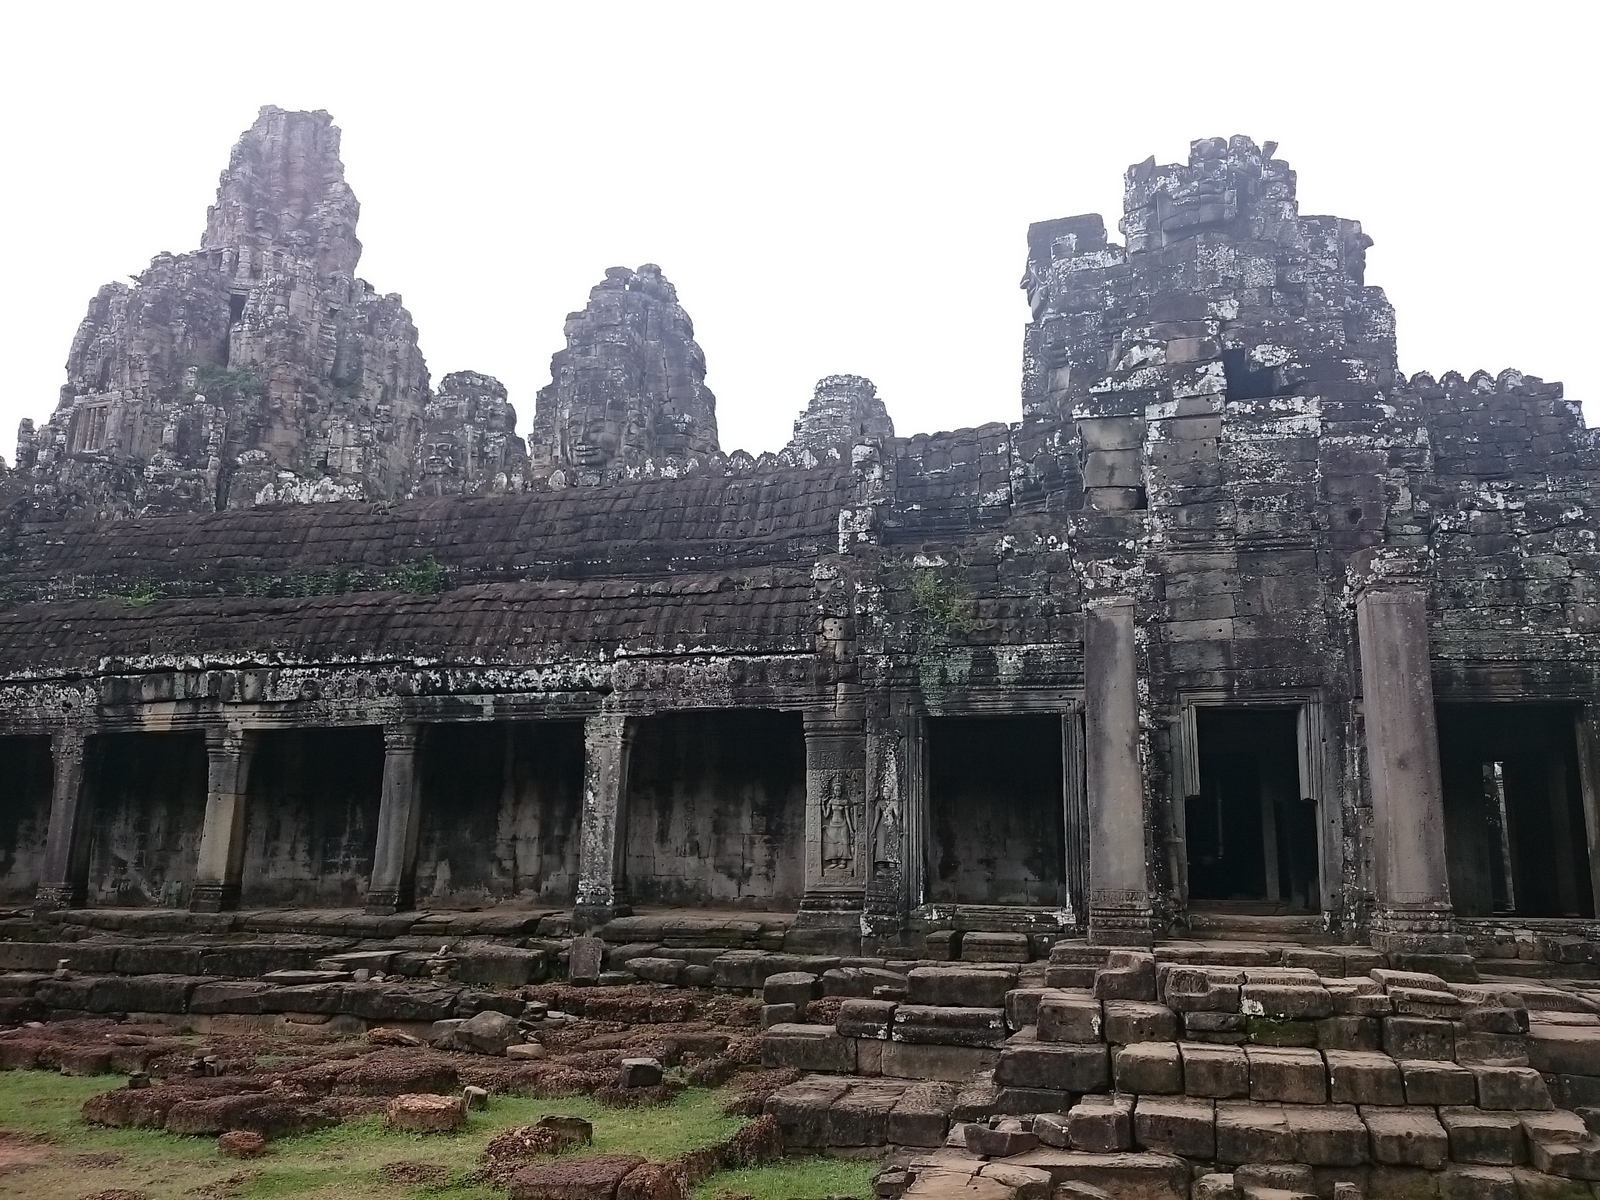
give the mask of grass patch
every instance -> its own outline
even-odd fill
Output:
[[[439,1200],[504,1200],[504,1191],[468,1184],[486,1141],[501,1129],[533,1123],[546,1114],[559,1113],[587,1118],[595,1126],[594,1152],[629,1152],[660,1160],[731,1136],[745,1120],[720,1113],[727,1092],[690,1088],[666,1106],[614,1110],[585,1097],[556,1100],[496,1096],[487,1111],[472,1113],[464,1130],[457,1135],[421,1135],[390,1131],[377,1116],[274,1142],[264,1157],[242,1162],[217,1155],[214,1139],[173,1135],[158,1131],[109,1129],[84,1124],[78,1114],[85,1099],[121,1084],[118,1076],[68,1077],[41,1071],[0,1071],[0,1130],[45,1140],[51,1148],[47,1162],[19,1174],[0,1176],[0,1195],[26,1195],[35,1200],[72,1200],[114,1187],[144,1192],[152,1200],[312,1198],[319,1200],[397,1200],[403,1196]],[[716,1175],[695,1191],[696,1200],[712,1200],[724,1191],[746,1192],[762,1200],[789,1200],[793,1197],[869,1196],[873,1164],[817,1158],[796,1160]],[[384,1165],[400,1161],[438,1164],[449,1173],[436,1184],[396,1184],[382,1173]],[[86,1166],[73,1162],[79,1155],[122,1156],[111,1166]]]

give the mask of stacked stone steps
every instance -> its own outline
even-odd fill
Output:
[[[1088,988],[1049,986],[1058,969],[1082,970],[1085,948],[1067,946],[1045,969],[1000,965],[917,964],[906,972],[904,997],[842,998],[833,1024],[778,1022],[767,1028],[763,1061],[817,1072],[774,1095],[768,1109],[803,1145],[837,1151],[928,1144],[940,1109],[956,1128],[1018,1122],[1006,1137],[1080,1155],[1162,1155],[1226,1166],[1270,1161],[1360,1171],[1532,1170],[1556,1179],[1600,1180],[1600,1143],[1586,1122],[1600,1117],[1600,1006],[1580,989],[1491,979],[1465,984],[1386,967],[1370,950],[1188,947],[1166,954],[1097,950]],[[915,1079],[922,1121],[914,1143],[891,1117]],[[821,993],[820,981],[802,975],[772,979],[773,986]]]

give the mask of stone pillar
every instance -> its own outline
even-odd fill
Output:
[[[798,929],[834,930],[835,940],[858,941],[868,876],[868,838],[876,831],[869,829],[866,808],[867,739],[864,712],[854,708],[805,713],[806,783],[804,893],[796,923]]]
[[[1152,911],[1147,868],[1147,843],[1140,741],[1137,665],[1133,599],[1122,597],[1093,604],[1085,611],[1085,757],[1089,844],[1089,938],[1098,944],[1147,945],[1152,942]]]
[[[626,795],[629,756],[633,732],[629,718],[612,712],[586,717],[584,786],[580,836],[580,870],[573,924],[580,929],[590,928],[632,911],[627,902],[625,875]]]
[[[235,910],[239,903],[244,853],[248,772],[254,748],[254,736],[236,728],[220,727],[206,730],[208,770],[207,800],[194,885],[191,890],[190,911],[210,913]]]
[[[1418,952],[1460,952],[1460,939],[1451,937],[1452,922],[1435,705],[1431,682],[1425,593],[1420,587],[1369,587],[1358,594],[1356,609],[1362,680],[1365,746],[1374,822],[1373,843],[1377,897],[1374,944],[1384,949]]]
[[[415,759],[420,730],[414,723],[384,729],[385,757],[374,863],[366,904],[368,914],[387,915],[414,908],[415,877],[420,808]]]
[[[44,861],[36,897],[36,911],[43,912],[81,906],[86,900],[91,805],[85,786],[85,757],[86,736],[80,729],[55,730],[51,740],[53,771],[52,798]]]

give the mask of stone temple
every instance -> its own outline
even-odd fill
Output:
[[[1518,372],[1403,376],[1393,309],[1365,274],[1369,239],[1355,220],[1301,214],[1289,165],[1246,137],[1194,141],[1187,163],[1130,167],[1117,240],[1095,214],[1042,221],[1027,229],[1020,421],[904,437],[869,379],[824,377],[777,453],[724,452],[694,324],[660,267],[609,268],[567,325],[524,441],[504,385],[472,369],[432,381],[402,301],[358,278],[357,211],[329,114],[267,108],[234,148],[198,247],[99,291],[73,339],[55,412],[23,428],[0,483],[0,905],[0,1023],[142,1012],[173,1022],[460,1019],[491,1003],[473,988],[565,978],[562,1007],[682,1022],[693,1000],[604,999],[607,988],[643,984],[760,994],[761,1061],[805,1074],[764,1100],[791,1147],[923,1147],[879,1178],[879,1196],[1149,1200],[1584,1200],[1600,1171],[1600,662],[1600,443],[1558,385]],[[0,1033],[0,1065],[54,1061],[37,1037]]]
[[[0,477],[0,891],[17,906],[68,907],[462,909],[509,903],[573,907],[580,927],[649,908],[774,912],[796,945],[891,948],[945,930],[1140,945],[1162,936],[1256,930],[1460,956],[1585,941],[1594,930],[1600,808],[1595,706],[1600,696],[1600,448],[1560,386],[1517,372],[1405,376],[1397,370],[1394,311],[1364,272],[1369,239],[1355,220],[1300,214],[1289,165],[1245,137],[1195,141],[1187,164],[1130,167],[1118,242],[1095,215],[1041,221],[1027,230],[1021,421],[900,437],[871,381],[846,374],[822,379],[779,453],[723,452],[694,325],[660,267],[611,268],[567,325],[524,443],[502,384],[468,369],[431,381],[401,299],[358,279],[357,211],[329,115],[267,108],[234,149],[195,252],[159,255],[135,282],[103,287],[74,336],[56,411],[20,429],[16,463]]]

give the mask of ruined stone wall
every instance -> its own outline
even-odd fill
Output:
[[[248,906],[296,905],[360,907],[371,879],[383,764],[382,729],[373,726],[353,729],[304,728],[263,734],[251,765],[241,904]]]
[[[434,725],[426,731],[420,778],[422,814],[417,871],[417,893],[428,906],[473,905],[518,898],[570,904],[576,888],[584,754],[581,722],[567,721]]]
[[[643,903],[746,905],[759,908],[794,908],[804,888],[802,851],[805,815],[804,743],[799,714],[719,711],[665,715],[641,721],[631,749],[627,804],[626,877],[632,898]]]
[[[206,800],[206,757],[203,737],[197,733],[120,733],[95,740],[89,773],[90,802],[93,808],[93,830],[89,854],[89,891],[96,904],[109,907],[180,906],[186,904],[194,873]]]
[[[51,799],[52,764],[48,737],[0,737],[0,903],[29,904],[40,880]]]
[[[523,439],[516,434],[516,410],[507,400],[506,389],[497,379],[465,370],[445,376],[424,410],[421,446],[414,462],[410,496],[436,496],[521,491],[528,481],[528,456]]]

